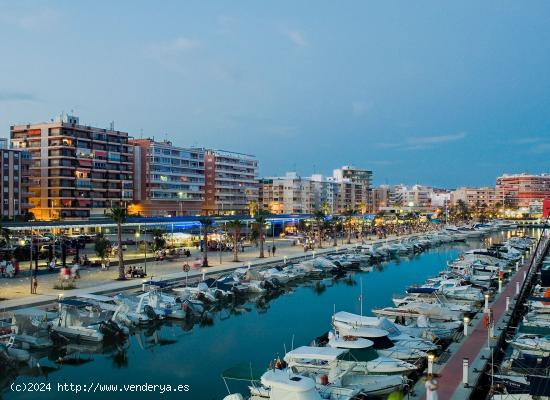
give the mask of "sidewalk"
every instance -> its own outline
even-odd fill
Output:
[[[6,300],[0,300],[0,311],[45,304],[57,299],[60,294],[68,297],[86,293],[106,293],[140,287],[144,279],[131,279],[124,281],[115,281],[118,274],[118,267],[111,267],[109,271],[96,270],[81,270],[81,279],[76,281],[79,288],[65,291],[53,289],[53,285],[58,281],[58,274],[45,275],[39,282],[38,295],[30,295],[30,282],[28,278],[0,279],[0,297]],[[304,252],[302,246],[293,246],[288,242],[286,247],[281,239],[275,242],[277,249],[275,257],[267,257],[267,247],[271,245],[271,241],[265,243],[265,258],[259,259],[259,250],[253,247],[244,253],[239,253],[239,262],[233,262],[233,252],[223,252],[222,263],[219,262],[219,253],[212,252],[208,253],[209,265],[205,275],[212,275],[246,266],[250,263],[251,267],[256,267],[273,263],[283,263],[286,256],[288,261],[330,253],[356,246],[361,244],[361,240],[353,240],[351,245],[339,243],[336,247],[332,246],[332,242],[323,242],[323,248],[312,251]],[[187,274],[181,270],[184,263],[190,263],[203,254],[195,251],[190,258],[183,258],[176,261],[152,262],[147,262],[147,279],[152,278],[156,280],[185,280]],[[367,240],[364,244],[371,244],[395,240],[425,234],[424,232],[397,237],[389,237],[385,239]],[[191,270],[188,274],[189,279],[196,278],[203,274],[202,268]],[[143,266],[143,262],[134,265]]]

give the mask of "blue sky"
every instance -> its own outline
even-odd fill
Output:
[[[11,123],[46,121],[63,111],[73,111],[85,123],[105,127],[114,119],[116,128],[131,134],[171,139],[176,145],[212,147],[254,154],[260,159],[262,175],[273,175],[296,169],[300,174],[327,173],[339,165],[350,164],[374,169],[376,183],[421,183],[442,186],[494,184],[495,177],[506,172],[544,172],[550,170],[550,1],[474,1],[447,2],[435,1],[211,1],[115,1],[0,1],[0,127],[7,137]]]

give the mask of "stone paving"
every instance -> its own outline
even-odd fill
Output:
[[[128,289],[141,286],[143,279],[129,279],[125,281],[117,281],[118,271],[117,265],[105,271],[97,268],[90,268],[81,270],[81,278],[76,281],[77,288],[70,290],[59,290],[52,288],[59,280],[59,275],[55,273],[39,275],[37,295],[30,295],[30,281],[28,276],[22,277],[0,279],[0,304],[0,311],[48,303],[58,298],[59,295],[70,296],[86,293],[104,293]],[[272,240],[266,241],[264,259],[259,259],[259,249],[253,246],[247,247],[244,253],[239,253],[239,263],[233,262],[233,252],[222,252],[222,263],[220,263],[219,252],[209,252],[209,266],[205,271],[209,275],[245,266],[249,263],[253,266],[274,262],[283,262],[285,257],[289,260],[306,256],[313,256],[346,248],[350,246],[340,239],[336,247],[332,246],[332,242],[325,242],[322,249],[317,249],[305,253],[302,246],[292,246],[293,239],[277,239],[275,243],[276,249],[276,257],[268,257],[267,247],[272,245]],[[194,248],[191,257],[179,259],[175,261],[147,262],[147,268],[148,278],[167,280],[184,280],[187,276],[192,279],[203,274],[202,268],[193,269],[187,274],[182,271],[183,264],[202,260],[202,254]],[[353,239],[351,246],[361,245],[361,240]],[[382,241],[375,238],[375,240],[366,240],[365,243],[374,243]],[[135,266],[144,266],[141,259]],[[395,240],[395,237],[389,237],[383,241]]]

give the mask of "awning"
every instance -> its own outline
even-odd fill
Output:
[[[79,159],[78,161],[80,166],[91,167],[92,165],[92,160],[86,159]]]
[[[89,199],[79,199],[78,201],[78,205],[81,206],[90,206],[91,202]]]
[[[95,150],[94,152],[96,156],[107,156],[107,151]]]

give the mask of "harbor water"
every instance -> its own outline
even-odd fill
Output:
[[[117,399],[159,398],[160,388],[153,392],[125,392],[122,385],[170,385],[172,389],[182,385],[189,385],[189,392],[164,392],[160,397],[170,399],[221,399],[228,392],[220,376],[223,371],[238,364],[248,364],[256,368],[266,369],[272,360],[294,346],[306,345],[330,328],[331,316],[334,310],[360,313],[360,281],[363,289],[363,308],[365,315],[370,315],[370,309],[391,305],[392,294],[402,293],[407,286],[422,283],[445,268],[447,262],[453,260],[464,250],[481,247],[485,243],[503,241],[515,232],[510,231],[492,234],[488,238],[437,246],[415,256],[402,258],[374,266],[373,272],[356,272],[343,279],[332,281],[311,281],[298,285],[271,299],[249,299],[245,303],[213,311],[199,324],[191,325],[181,322],[167,322],[137,332],[128,339],[127,343],[108,348],[97,349],[75,345],[68,350],[73,354],[64,364],[55,363],[60,354],[51,350],[38,356],[42,371],[21,369],[18,376],[0,377],[1,396],[7,400],[39,399],[112,398],[108,393],[98,393],[99,385],[119,385],[108,389],[117,391]],[[14,392],[10,387],[12,383],[20,384],[37,383],[51,383],[51,389],[40,392]],[[57,390],[64,383],[89,387],[93,386],[97,393]],[[231,391],[246,392],[246,383],[229,383]]]

